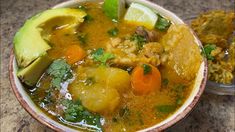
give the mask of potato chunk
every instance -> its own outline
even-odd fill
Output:
[[[130,75],[125,71],[121,69],[115,68],[100,67],[96,68],[92,67],[80,67],[77,69],[77,73],[76,80],[70,85],[69,90],[72,95],[72,98],[76,100],[78,99],[81,100],[82,104],[89,110],[100,113],[109,113],[113,111],[118,105],[120,101],[120,94],[121,94],[131,87],[130,84]]]

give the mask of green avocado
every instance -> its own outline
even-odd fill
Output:
[[[21,69],[19,69],[17,75],[21,80],[23,82],[29,86],[32,86],[36,84],[40,78],[41,76],[47,68],[52,62],[52,59],[47,55],[49,54],[45,54],[35,60],[34,62],[25,68]]]
[[[85,12],[78,9],[64,8],[59,8],[57,9],[52,9],[44,11],[45,12],[40,13],[26,21],[26,22],[20,30],[16,33],[13,41],[14,45],[14,54],[15,52],[17,62],[19,67],[25,67],[27,66],[39,57],[44,54],[45,54],[45,52],[51,48],[47,41],[45,39],[50,30],[52,30],[57,26],[63,26],[65,25],[70,27],[73,29],[81,23],[85,19],[82,19],[86,16]]]
[[[17,76],[26,84],[30,86],[35,85],[40,77],[52,61],[48,56],[47,51],[51,48],[48,42],[50,34],[56,27],[60,27],[62,26],[72,30],[71,32],[75,31],[77,26],[85,20],[83,19],[87,14],[83,11],[78,9],[66,8],[59,8],[57,9],[53,9],[47,10],[34,16],[25,22],[22,28],[16,33],[13,41],[14,45],[14,51],[19,69]]]

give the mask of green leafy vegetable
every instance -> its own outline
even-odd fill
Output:
[[[170,81],[166,78],[164,78],[162,82],[164,86],[167,86],[169,82]]]
[[[86,44],[87,42],[87,34],[85,33],[78,33],[78,38],[81,44]]]
[[[87,126],[85,127],[96,126],[91,128],[93,129],[96,128],[96,131],[102,131],[101,120],[101,119],[100,115],[94,114],[90,112],[82,105],[80,101],[73,102],[73,101],[66,99],[61,101],[61,104],[66,107],[64,111],[64,119],[71,122],[84,122],[80,124]]]
[[[102,48],[98,48],[97,50],[92,53],[92,56],[93,60],[100,62],[103,64],[106,64],[107,61],[111,59],[115,58],[115,56],[113,54],[104,52],[104,49]]]
[[[176,110],[177,106],[176,108],[176,105],[159,105],[154,108],[159,112],[166,114],[168,114]]]
[[[143,64],[142,67],[144,71],[144,75],[151,73],[152,69],[151,66],[150,66],[147,64]]]
[[[165,31],[170,27],[171,23],[171,22],[160,15],[158,13],[158,19],[155,25],[155,28],[161,31]]]
[[[68,65],[64,59],[58,59],[54,61],[49,67],[47,71],[48,74],[52,77],[51,86],[55,88],[59,89],[61,88],[60,84],[65,81],[73,77],[70,65]]]
[[[89,77],[85,80],[84,84],[87,86],[90,86],[94,84],[95,82],[95,81],[94,77]]]
[[[90,15],[88,14],[84,17],[84,21],[89,23],[95,19]]]
[[[118,28],[115,27],[115,28],[108,30],[108,32],[107,33],[111,36],[117,36],[119,32]]]
[[[214,60],[214,58],[215,57],[211,56],[211,52],[216,49],[216,45],[212,44],[208,44],[204,46],[204,51],[205,55],[208,60]]]
[[[132,41],[133,41],[137,42],[137,46],[139,50],[143,48],[143,45],[147,42],[146,38],[142,36],[137,34],[133,34],[130,39]]]

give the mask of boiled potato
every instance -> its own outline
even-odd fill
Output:
[[[84,90],[81,95],[81,98],[80,96],[83,105],[88,109],[94,112],[104,113],[107,112],[112,112],[116,107],[119,103],[120,98],[119,94],[117,90],[113,88],[107,88],[101,85],[101,84],[97,84],[92,87]]]
[[[124,91],[131,87],[130,78],[130,76],[127,71],[121,70],[123,69],[113,68],[109,68],[108,70],[109,72],[108,77],[106,81],[106,85],[109,87],[115,88],[116,89],[121,93],[126,92]]]
[[[120,94],[121,94],[127,90],[130,86],[130,75],[125,71],[121,69],[115,68],[109,68],[101,66],[101,67],[96,68],[92,67],[79,67],[76,72],[76,79],[69,87],[69,91],[72,95],[72,98],[76,100],[78,99],[81,100],[82,104],[89,110],[100,113],[111,112],[116,108],[119,103],[120,99]]]

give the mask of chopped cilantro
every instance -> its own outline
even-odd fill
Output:
[[[52,77],[51,86],[55,88],[59,89],[61,88],[60,84],[65,81],[73,77],[70,65],[68,65],[64,59],[58,59],[54,61],[49,67],[47,71],[48,74]]]
[[[128,107],[126,105],[125,107],[121,108],[119,112],[119,116],[122,117],[126,117],[130,115],[130,111]]]
[[[92,56],[93,60],[100,62],[103,64],[106,64],[107,61],[114,58],[115,56],[113,54],[104,52],[104,49],[102,48],[98,48],[97,50],[92,53]]]
[[[174,111],[175,109],[176,111],[177,106],[175,105],[157,105],[159,106],[155,106],[155,109],[159,112],[166,114],[168,114]]]
[[[155,25],[155,28],[161,31],[165,31],[170,27],[171,23],[171,22],[160,15],[158,13],[158,19]]]
[[[146,38],[142,36],[137,34],[133,34],[130,39],[132,41],[133,41],[137,42],[137,46],[139,50],[143,48],[143,45],[147,42]]]
[[[214,60],[214,58],[215,57],[211,56],[211,52],[216,49],[216,45],[212,44],[208,44],[204,46],[204,51],[205,55],[208,60]]]
[[[186,87],[186,86],[182,84],[180,84],[176,85],[173,89],[174,91],[178,93],[182,93]]]
[[[94,114],[90,112],[82,105],[80,101],[73,102],[73,101],[66,99],[61,101],[61,104],[66,107],[64,111],[64,119],[71,122],[83,122],[82,124],[85,126],[96,126],[91,128],[94,129],[95,127],[97,131],[102,131],[101,120],[101,119],[100,115],[96,114]]]
[[[147,64],[143,64],[142,67],[144,71],[144,75],[151,73],[152,69],[151,66],[150,66]]]
[[[87,42],[87,34],[85,33],[79,33],[78,36],[78,38],[81,44],[86,44]]]
[[[119,32],[118,28],[114,27],[116,28],[113,28],[107,31],[107,33],[111,36],[117,36]]]
[[[84,21],[89,23],[95,19],[90,15],[88,14],[84,17]]]
[[[170,81],[166,78],[164,78],[162,82],[164,86],[167,86],[169,82]]]

